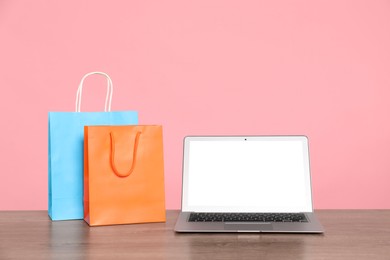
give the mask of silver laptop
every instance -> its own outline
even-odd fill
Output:
[[[317,219],[313,211],[309,160],[308,139],[304,136],[193,136],[184,138],[183,180],[182,193],[182,210],[177,220],[174,231],[179,232],[272,232],[295,233],[323,233],[323,228]]]

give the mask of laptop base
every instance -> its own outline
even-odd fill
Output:
[[[297,222],[275,222],[271,223],[237,222],[188,222],[190,212],[181,212],[177,220],[174,230],[177,232],[194,232],[203,233],[201,232],[216,233],[226,232],[231,233],[241,232],[270,233],[323,233],[324,229],[317,219],[313,212],[305,213],[308,222],[301,223]]]

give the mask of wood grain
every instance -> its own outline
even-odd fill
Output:
[[[51,222],[46,211],[0,211],[0,259],[314,259],[335,259],[352,260],[365,259],[373,260],[380,259],[390,259],[390,210],[320,210],[316,212],[325,229],[325,235],[282,234],[179,234],[172,231],[179,211],[167,211],[167,223],[90,227],[83,221],[71,221]]]

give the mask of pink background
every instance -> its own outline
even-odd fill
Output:
[[[97,70],[110,73],[114,84],[113,110],[138,110],[141,124],[162,124],[164,128],[166,191],[167,209],[180,208],[182,148],[182,140],[185,135],[216,134],[306,134],[310,141],[314,204],[315,208],[390,208],[390,4],[389,0],[275,1],[233,1],[221,0],[183,1],[179,0],[155,1],[48,1],[1,0],[0,5],[0,36],[1,134],[0,209],[47,209],[47,123],[49,111],[73,111],[77,86],[84,73]],[[106,82],[98,77],[87,80],[83,98],[82,111],[103,110]]]

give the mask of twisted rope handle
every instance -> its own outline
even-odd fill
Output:
[[[137,132],[135,139],[133,151],[133,158],[131,167],[128,172],[124,173],[120,173],[117,168],[115,164],[115,137],[113,132],[110,132],[111,148],[111,156],[110,160],[111,166],[114,172],[117,176],[122,178],[127,177],[131,175],[133,171],[135,166],[136,158],[138,147],[139,140],[141,133],[142,132]]]
[[[84,81],[88,76],[93,75],[95,74],[104,76],[107,80],[107,90],[105,103],[105,107],[104,111],[107,112],[111,111],[111,103],[112,99],[113,87],[112,81],[108,74],[107,74],[103,72],[91,72],[86,74],[85,74],[81,80],[76,94],[76,104],[75,108],[76,112],[80,112],[81,103],[82,91]]]

